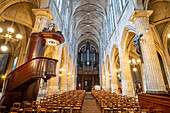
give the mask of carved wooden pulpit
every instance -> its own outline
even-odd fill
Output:
[[[27,62],[24,64],[20,66],[10,73],[8,75],[6,79],[5,84],[3,91],[2,97],[1,98],[0,105],[6,106],[8,110],[12,106],[14,102],[19,102],[28,101],[33,102],[31,101],[36,100],[38,94],[40,82],[40,78],[46,79],[47,80],[54,76],[56,76],[56,66],[58,61],[54,59],[43,57],[46,44],[58,45],[64,42],[64,38],[60,31],[55,32],[54,30],[52,31],[47,30],[49,29],[44,29],[42,32],[38,33],[33,33],[30,37],[30,43],[27,56]]]

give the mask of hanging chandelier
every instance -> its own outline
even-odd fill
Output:
[[[22,39],[22,35],[21,34],[17,34],[15,38],[13,35],[14,31],[15,31],[13,27],[15,18],[16,18],[17,13],[21,3],[21,0],[20,1],[20,2],[15,13],[15,15],[12,22],[11,26],[9,28],[8,27],[6,32],[5,33],[1,27],[0,28],[0,39],[5,39],[5,43],[1,46],[1,50],[4,51],[6,51],[8,49],[7,44],[9,40],[17,40]]]
[[[137,60],[133,58],[127,62],[131,65],[132,65],[133,68],[132,69],[135,73],[137,70],[137,66],[141,61],[142,60],[138,59]]]

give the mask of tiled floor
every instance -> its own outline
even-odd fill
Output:
[[[82,109],[82,113],[101,113],[101,112],[95,100],[90,93],[86,93],[85,100],[84,98],[84,103]]]

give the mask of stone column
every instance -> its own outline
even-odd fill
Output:
[[[71,74],[73,73],[68,73],[67,82],[67,89],[68,91],[71,90]]]
[[[74,86],[75,82],[74,84],[75,80],[75,66],[73,62],[73,66],[71,78],[71,90],[73,90],[77,87],[74,87],[75,85]]]
[[[111,66],[111,92],[113,93],[114,92],[118,94],[118,78],[116,70],[115,72],[116,67],[115,63],[116,62],[112,61]]]
[[[152,33],[149,23],[149,17],[152,13],[154,11],[150,10],[135,10],[133,14],[131,15],[130,22],[131,20],[134,24],[138,35],[140,35],[142,32],[143,36],[141,38],[140,43],[143,59],[145,70],[144,74],[145,73],[144,77],[146,82],[145,87],[146,85],[146,92],[160,92],[165,91],[165,86],[161,70],[158,58],[153,36]]]
[[[106,90],[106,82],[105,69],[104,65],[102,65],[102,70],[101,79],[102,85],[102,89]]]
[[[125,95],[130,96],[134,96],[133,84],[132,80],[132,76],[130,66],[128,62],[129,58],[129,54],[126,52],[124,52],[122,48],[119,48],[119,52],[120,64],[121,71],[122,83],[122,94]]]
[[[66,70],[61,72],[63,73],[60,74],[62,74],[61,78],[60,87],[61,85],[60,90],[60,94],[67,91],[67,72],[66,68],[61,67]]]
[[[107,75],[106,78],[106,91],[111,92],[110,77],[110,75]]]
[[[71,76],[71,90],[74,90],[74,79],[75,75],[73,73]]]
[[[106,68],[107,70],[105,71],[106,73],[105,72],[106,78],[106,91],[107,91],[111,92],[111,88],[110,79],[110,75],[109,71],[107,71],[109,70],[107,66]]]
[[[68,91],[71,90],[72,90],[72,78],[73,68],[72,70],[73,66],[73,62],[69,60],[71,60],[69,57],[68,70],[68,76],[67,83],[68,81],[67,86]]]

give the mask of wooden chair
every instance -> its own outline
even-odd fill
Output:
[[[12,108],[14,107],[10,108],[10,113],[19,113],[19,108]]]
[[[40,102],[38,101],[32,101],[32,108],[34,112],[35,113],[37,111],[38,105],[42,105],[38,103]]]
[[[54,107],[53,110],[54,113],[62,113],[62,107]]]
[[[137,111],[139,111],[140,107],[141,106],[133,106],[131,107]]]
[[[126,109],[126,111],[127,113],[134,112],[136,111],[133,109]]]
[[[62,111],[62,113],[71,113],[71,107],[64,107]]]
[[[45,108],[39,108],[37,111],[37,113],[47,113],[47,109]]]
[[[32,101],[32,108],[37,108],[37,106],[39,103],[39,101]]]
[[[13,108],[17,108],[20,109],[21,105],[21,103],[16,102],[14,103],[13,104]]]
[[[73,107],[72,109],[72,113],[80,113],[81,112],[81,108],[79,107]]]
[[[111,108],[103,108],[102,113],[111,113]]]
[[[140,109],[140,113],[150,113],[149,109]]]
[[[23,113],[32,113],[32,108],[25,108]]]
[[[27,108],[31,108],[31,103],[25,103],[24,105],[24,109]]]
[[[53,104],[45,104],[45,108],[47,109],[47,113],[53,113]]]
[[[114,107],[112,109],[113,113],[118,113],[118,108]]]
[[[27,103],[29,103],[29,101],[23,101],[22,104],[22,108],[24,108],[24,104]]]
[[[7,106],[0,106],[0,113],[5,113],[6,107]]]

